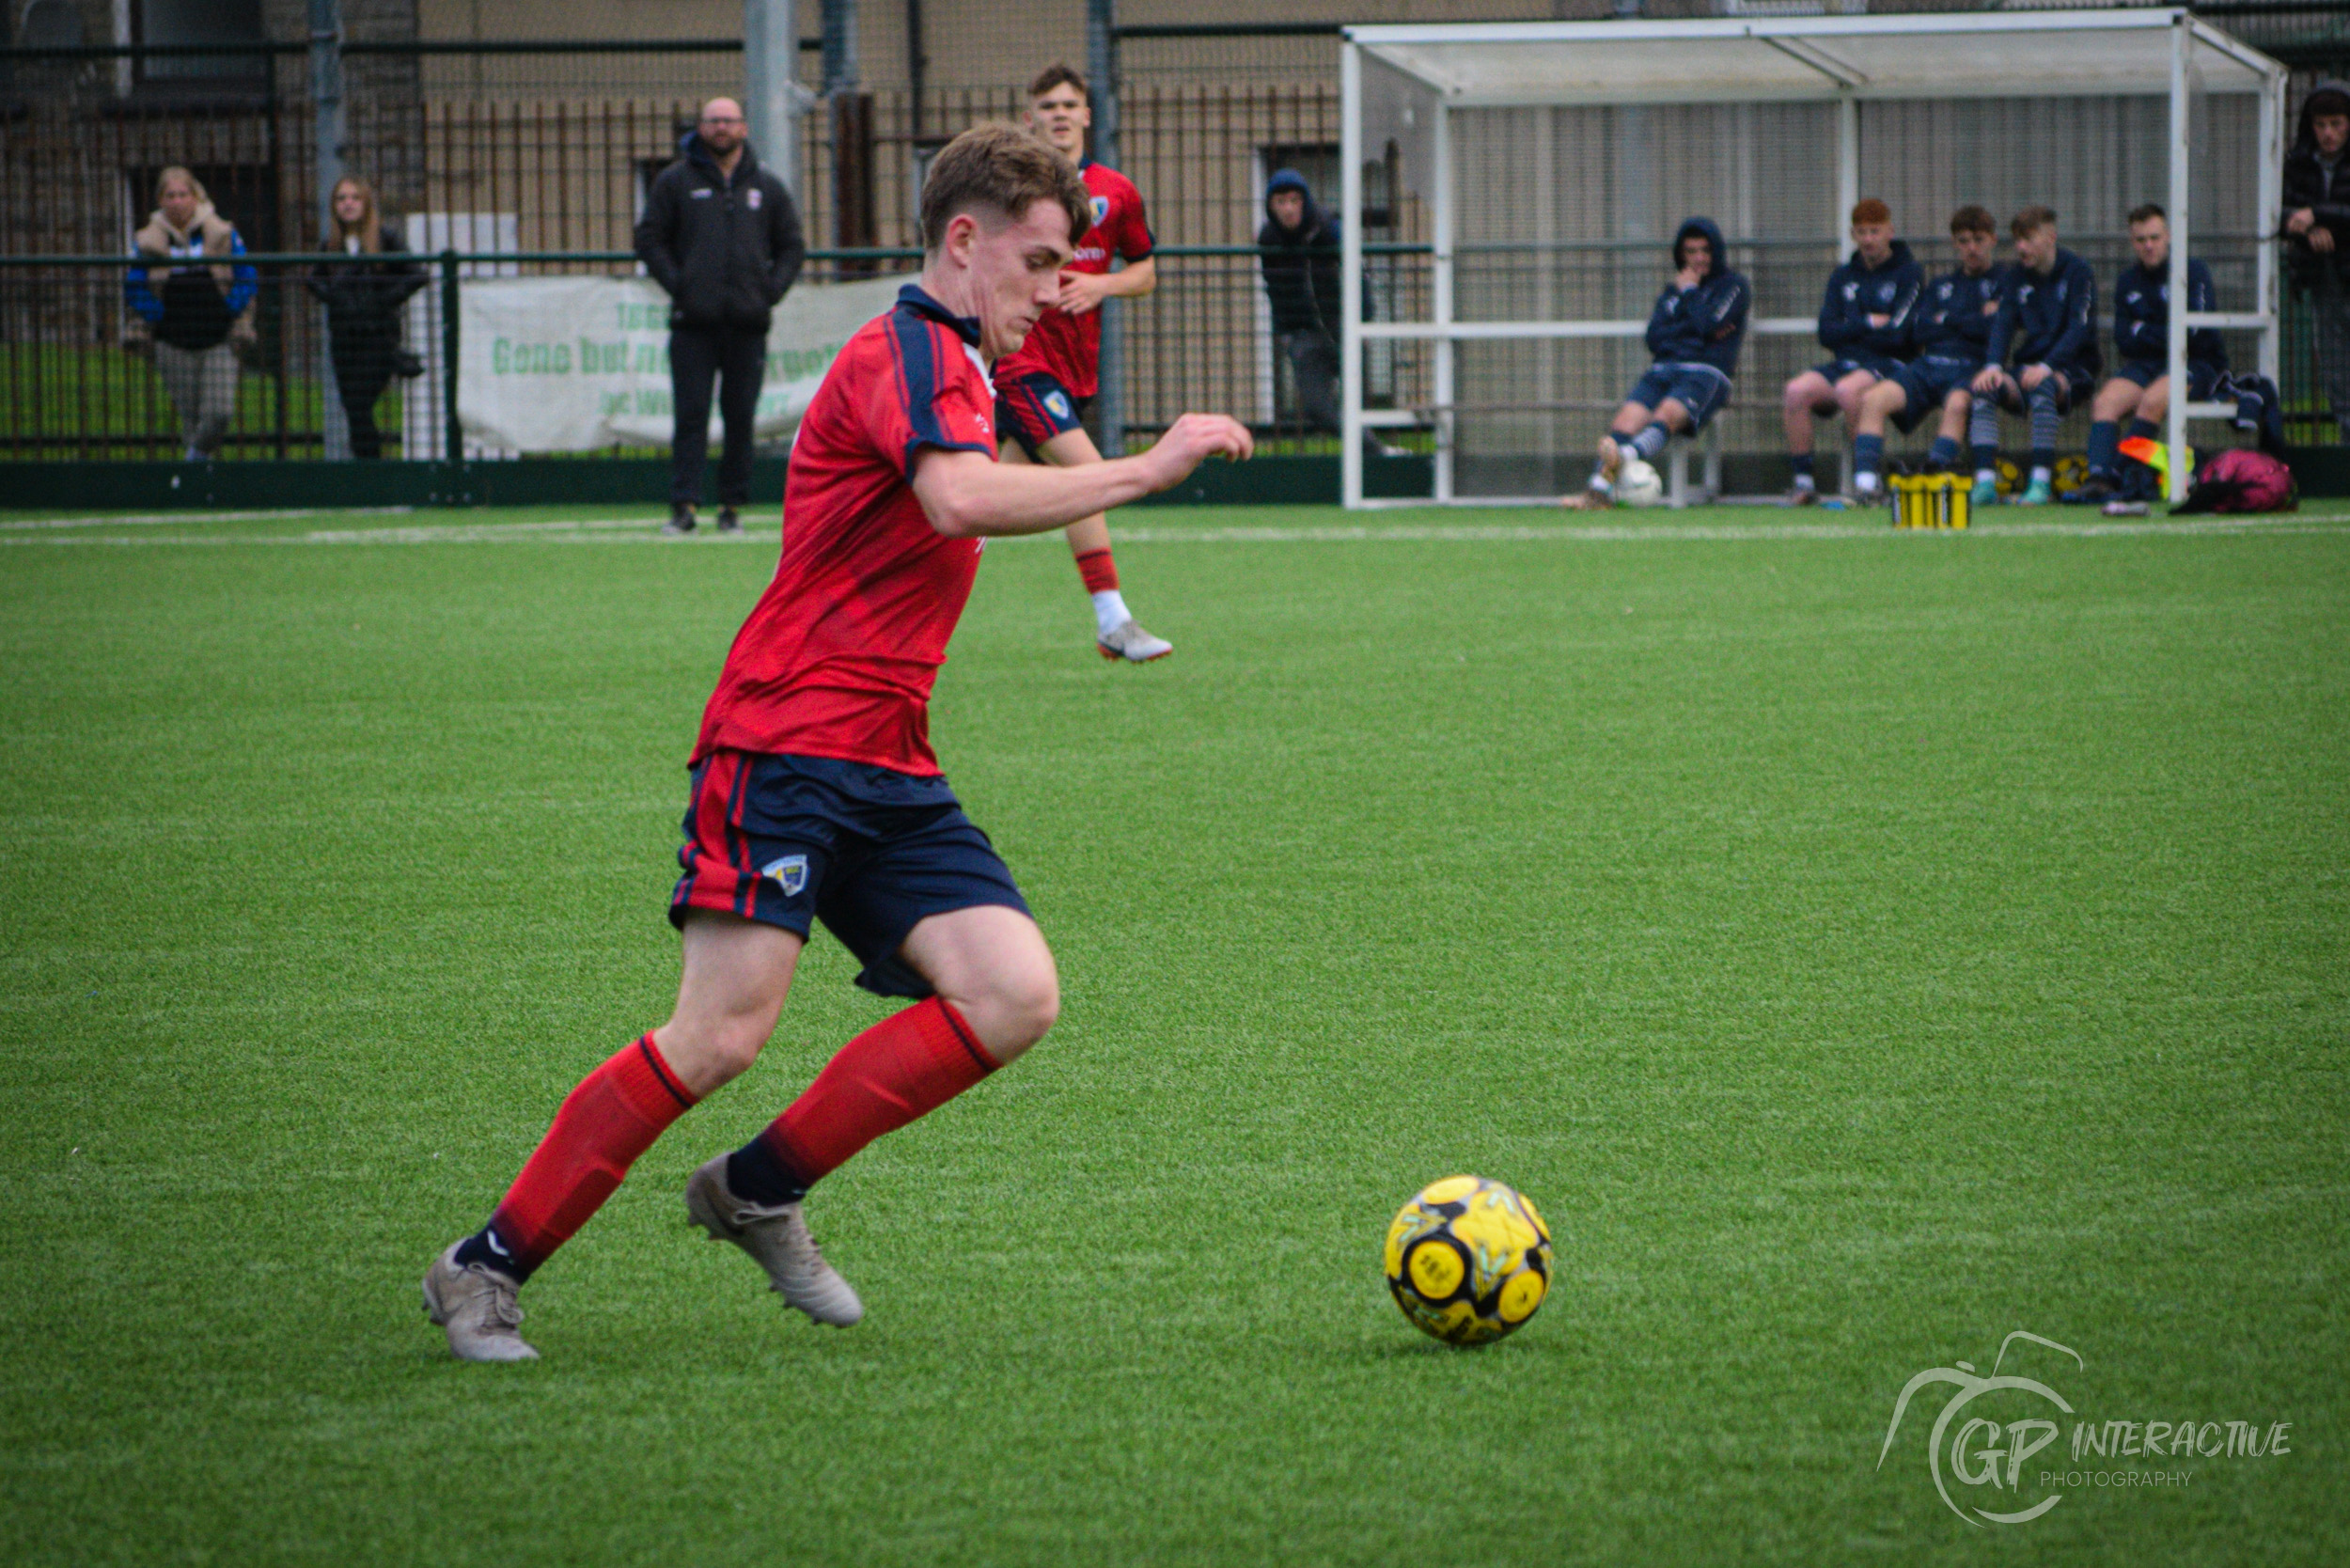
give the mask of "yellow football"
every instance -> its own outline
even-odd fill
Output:
[[[1509,1335],[1532,1316],[1546,1295],[1551,1266],[1549,1231],[1528,1200],[1506,1184],[1462,1174],[1431,1184],[1402,1208],[1387,1231],[1384,1261],[1388,1287],[1403,1314],[1434,1338],[1457,1345],[1480,1346]]]

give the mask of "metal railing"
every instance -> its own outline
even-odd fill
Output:
[[[626,250],[444,250],[412,257],[259,252],[238,259],[253,275],[238,331],[194,351],[157,340],[125,290],[136,261],[115,255],[0,256],[0,461],[179,459],[193,446],[224,459],[494,456],[467,435],[461,404],[461,292],[474,277],[638,274]],[[1268,452],[1335,452],[1338,436],[1299,381],[1300,361],[1273,331],[1257,247],[1235,245],[1163,246],[1157,292],[1125,304],[1128,436],[1147,439],[1185,409],[1227,410],[1252,424]],[[1452,414],[1462,448],[1580,450],[1592,424],[1646,364],[1637,339],[1464,345]],[[1522,318],[1537,306],[1579,320],[1642,320],[1658,281],[1653,245],[1606,243],[1463,245],[1455,259],[1456,306],[1462,320]],[[1778,450],[1777,387],[1822,355],[1807,335],[1794,328],[1750,337],[1722,431],[1728,450],[1761,455]],[[1732,259],[1756,280],[1756,318],[1808,318],[1832,253],[1817,242],[1732,244]],[[2287,293],[2281,381],[2292,439],[2308,445],[2339,440],[2306,298]],[[1434,379],[1429,344],[1395,340],[1373,345],[1366,373],[1367,406],[1424,413],[1386,436],[1409,448],[1429,447]],[[1371,321],[1425,320],[1433,271],[1426,244],[1370,242],[1365,297]],[[916,271],[921,253],[901,246],[812,251],[803,280],[811,285]],[[385,293],[374,333],[330,331],[323,298],[339,277]],[[2225,302],[2248,287],[2250,241],[2208,251]],[[2121,237],[2088,235],[2072,242],[2106,278],[2127,259]],[[2229,343],[2237,364],[2254,362],[2248,337]],[[650,453],[657,447],[613,446],[584,456]],[[1948,264],[1922,245],[1929,268]]]

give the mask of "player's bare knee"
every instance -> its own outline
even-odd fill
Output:
[[[1057,976],[1049,962],[1040,965],[1022,965],[992,976],[965,996],[948,996],[997,1061],[1007,1063],[1039,1042],[1058,1019],[1060,1005]]]
[[[757,1058],[772,1032],[775,1021],[772,1013],[759,1016],[729,1016],[713,1019],[675,1018],[654,1032],[655,1043],[666,1061],[698,1099],[745,1073]]]

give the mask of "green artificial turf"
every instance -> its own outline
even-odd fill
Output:
[[[885,1011],[820,937],[762,1062],[681,1123],[524,1296],[540,1364],[460,1366],[420,1317],[415,1281],[435,1249],[482,1219],[572,1082],[666,1011],[677,946],[664,917],[691,735],[728,640],[772,569],[773,540],[662,543],[578,511],[0,525],[0,1560],[10,1563],[1282,1564],[2338,1562],[2349,1555],[2350,519],[2315,510],[2258,528],[2089,527],[2076,512],[1943,537],[1894,536],[1864,519],[1724,510],[1574,523],[1551,513],[1131,513],[1120,561],[1135,606],[1180,652],[1144,669],[1103,665],[1066,552],[1053,541],[992,545],[932,715],[951,779],[1021,878],[1062,964],[1064,1019],[1026,1059],[829,1178],[810,1215],[870,1315],[846,1334],[788,1317],[745,1260],[683,1228],[683,1176],[776,1115],[841,1040]],[[2028,1526],[1963,1523],[1936,1497],[1925,1444],[1950,1388],[1928,1388],[1876,1468],[1896,1396],[1919,1370],[1993,1361],[2017,1328],[2064,1344],[2005,1353],[2091,1420],[2291,1422],[2286,1455],[2092,1462],[2090,1470],[2189,1472],[2185,1484],[2078,1489]],[[1425,1341],[1386,1300],[1377,1263],[1386,1221],[1420,1184],[1465,1169],[1522,1186],[1555,1228],[1557,1284],[1529,1327],[1478,1353]],[[2012,1391],[1967,1414],[2037,1415]]]

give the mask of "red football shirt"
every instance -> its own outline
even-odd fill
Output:
[[[721,748],[843,759],[925,776],[940,773],[927,735],[927,701],[975,577],[982,541],[942,537],[926,518],[911,484],[915,457],[923,447],[996,453],[993,391],[975,320],[954,317],[917,286],[907,285],[891,311],[859,328],[837,356],[802,420],[787,470],[781,556],[776,574],[738,634],[704,715],[693,760]]]
[[[1132,263],[1150,258],[1154,247],[1138,188],[1116,171],[1089,160],[1081,165],[1081,175],[1090,195],[1093,225],[1078,241],[1073,259],[1064,271],[1089,274],[1109,273],[1113,255]],[[1074,317],[1050,309],[1039,321],[1020,349],[998,364],[998,374],[1005,379],[1040,371],[1052,375],[1074,397],[1089,398],[1097,392],[1101,318],[1099,310]]]

